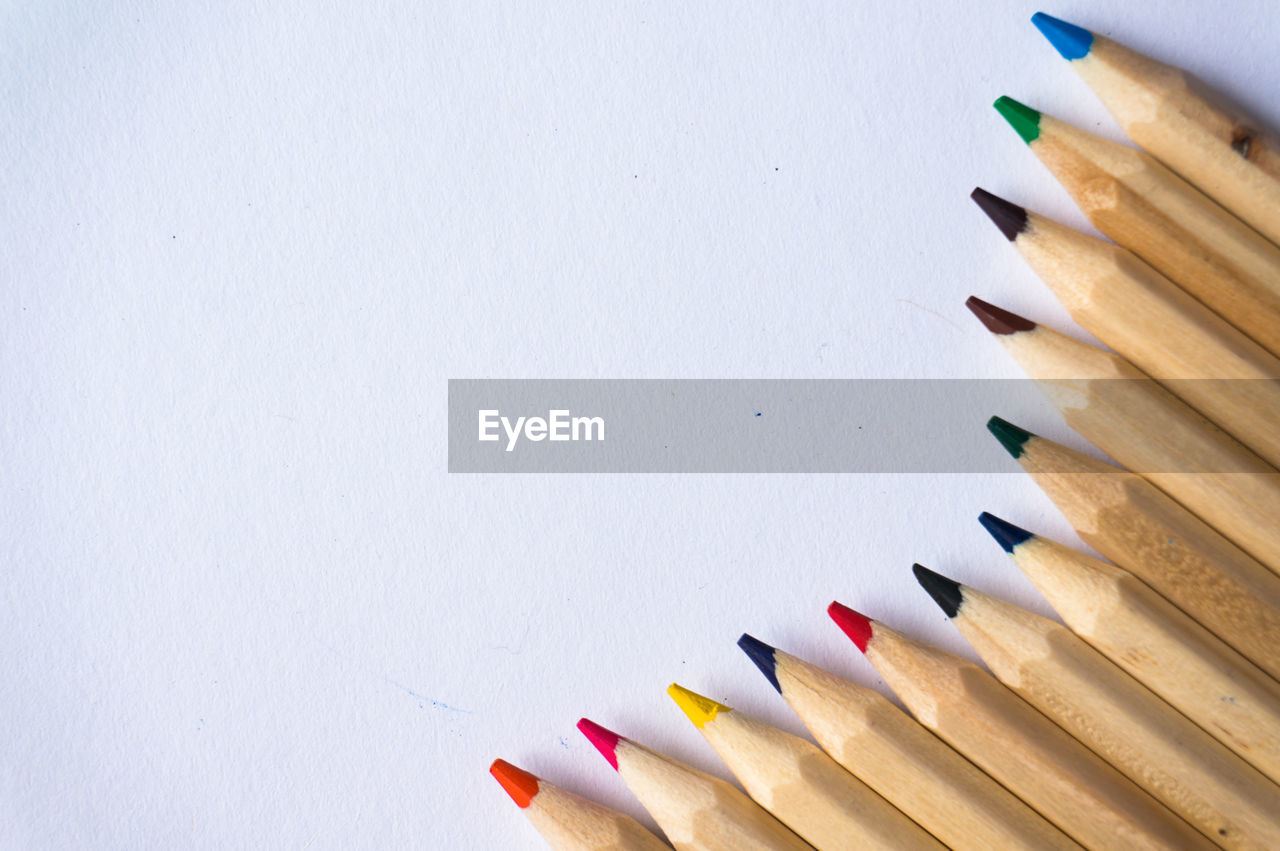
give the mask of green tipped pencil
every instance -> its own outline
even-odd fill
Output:
[[[1001,97],[993,104],[1099,230],[1135,254],[1272,353],[1280,356],[1280,248],[1261,235],[1146,153],[1080,130],[1008,97]]]

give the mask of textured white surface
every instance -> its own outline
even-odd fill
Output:
[[[1031,25],[1029,3],[702,4],[678,12],[660,4],[320,3],[48,4],[1,9],[4,129],[0,448],[3,672],[0,846],[37,848],[540,847],[536,836],[485,770],[496,755],[644,818],[636,803],[572,725],[581,714],[716,772],[722,769],[663,691],[672,679],[798,731],[798,723],[733,643],[743,630],[869,684],[876,678],[822,612],[833,597],[954,650],[964,645],[909,575],[913,560],[1044,611],[1044,606],[975,522],[981,509],[1073,542],[1065,523],[1025,476],[992,476],[450,477],[445,471],[447,377],[1016,377],[1018,369],[961,306],[971,291],[1066,329],[1065,314],[966,197],[975,184],[1082,227],[1070,201],[989,105],[1001,93],[1114,137],[1110,117]],[[1278,126],[1275,10],[1268,4],[1071,4],[1046,9],[1196,71]],[[1048,407],[995,412],[1079,447]]]

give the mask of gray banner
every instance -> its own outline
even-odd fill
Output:
[[[449,381],[449,472],[460,473],[931,473],[1016,472],[1018,468],[984,426],[993,413],[1032,429],[1055,415],[1045,401],[1041,385],[1031,380],[859,380],[453,379]],[[1019,422],[1015,412],[1041,411],[1036,423]]]

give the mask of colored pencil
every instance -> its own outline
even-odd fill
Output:
[[[767,849],[807,849],[811,847],[728,782],[690,767],[618,735],[583,717],[578,723],[579,729],[618,773],[677,849],[693,851],[763,851]]]
[[[1139,473],[1274,571],[1280,570],[1280,473],[1120,357],[1085,344],[971,296],[966,305],[1000,341],[1028,375],[1035,379],[1071,427],[1132,471]]]
[[[1074,632],[1272,780],[1280,783],[1280,685],[1127,572],[984,513],[980,521]]]
[[[1280,249],[1146,153],[1083,131],[1004,96],[994,105],[1064,187],[1091,222],[1107,236],[1124,246],[1275,355],[1280,353]]]
[[[661,851],[670,847],[630,817],[562,789],[498,758],[490,767],[490,772],[522,810],[530,822],[552,848],[558,851]]]
[[[1078,849],[1079,845],[876,691],[859,686],[744,634],[738,643],[831,757],[951,848],[965,851],[996,848],[1047,849]]]
[[[673,683],[668,692],[753,799],[817,849],[878,848],[945,849],[942,844],[809,742],[734,711],[728,707]]]
[[[1082,327],[1274,466],[1280,462],[1280,361],[1129,251],[1055,222],[979,188],[971,196]]]
[[[1280,848],[1280,788],[1060,624],[916,565],[914,571],[917,579],[1001,682],[1219,845],[1228,848]]]
[[[1141,477],[1031,433],[994,416],[987,427],[1053,501],[1084,542],[1139,578],[1274,678],[1280,678],[1280,578]]]
[[[1131,139],[1274,242],[1280,241],[1280,140],[1206,88],[1186,72],[1140,54],[1109,39],[1039,12],[1031,20],[1090,87]]]
[[[1098,849],[1179,848],[1212,847],[1199,833],[1000,683],[965,659],[910,639],[835,602],[828,612],[916,717],[995,779],[1085,846]]]

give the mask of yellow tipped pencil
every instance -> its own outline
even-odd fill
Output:
[[[1280,578],[1141,477],[1031,433],[994,416],[987,427],[1042,488],[1086,543],[1148,585],[1277,680],[1280,676]]]
[[[918,719],[994,778],[1086,847],[1104,849],[1213,848],[1201,834],[993,678],[965,659],[910,639],[835,602],[828,612]]]
[[[1031,20],[1092,89],[1130,138],[1271,240],[1280,244],[1280,140],[1226,102],[1186,72],[1159,62],[1087,30],[1038,12]]]
[[[571,793],[499,759],[492,764],[490,772],[522,810],[529,821],[555,851],[662,851],[671,848],[630,817]]]
[[[667,691],[755,801],[820,851],[853,847],[888,849],[945,849],[943,845],[811,743],[736,712],[708,698],[673,684]]]
[[[984,849],[1079,849],[1074,841],[877,692],[850,682],[744,634],[738,643],[831,757],[951,848],[966,851]]]
[[[1280,571],[1280,472],[1157,384],[1124,359],[1079,342],[972,296],[965,304],[1001,342],[1028,375],[1034,378],[1071,427],[1129,469],[1142,475],[1278,574]]]
[[[677,849],[692,851],[756,851],[810,849],[808,844],[728,782],[690,767],[642,746],[583,718],[577,727],[606,759],[645,807]]]
[[[1000,681],[1224,849],[1280,849],[1280,788],[1060,624],[916,565],[914,575]]]
[[[1074,632],[1272,780],[1280,783],[1280,686],[1230,648],[1131,575],[1115,567],[984,513],[979,520]]]
[[[1146,153],[1094,135],[1043,114],[1008,97],[1000,97],[995,106],[1099,230],[1134,253],[1273,354],[1280,355],[1280,248],[1254,230]]]
[[[1080,325],[1274,466],[1280,462],[1280,360],[1268,352],[1129,251],[1055,222],[978,188],[971,195]]]

